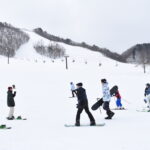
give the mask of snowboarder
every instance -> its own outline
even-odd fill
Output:
[[[70,82],[71,89],[72,95],[72,97],[75,97],[76,94],[75,89],[76,89],[73,82]]]
[[[124,107],[122,105],[121,100],[121,96],[119,92],[119,91],[118,89],[116,93],[114,93],[113,97],[114,95],[117,99],[116,98],[116,103],[117,109],[124,109]]]
[[[76,116],[76,121],[75,125],[78,126],[80,126],[80,116],[83,110],[85,110],[85,111],[87,114],[90,120],[90,125],[92,126],[96,125],[95,120],[93,116],[89,110],[88,103],[87,94],[86,96],[86,91],[82,86],[84,85],[81,83],[75,84],[77,85],[76,94],[78,99],[77,110],[78,108]]]
[[[150,84],[148,83],[147,82],[144,95],[145,97],[144,101],[146,101],[144,102],[148,104],[149,112],[150,110]]]
[[[9,114],[7,118],[9,120],[13,120],[14,118],[14,110],[15,104],[14,97],[16,96],[16,92],[13,93],[13,88],[12,87],[8,87],[7,98],[7,104],[10,109]]]
[[[103,105],[103,109],[106,110],[107,115],[109,115],[104,119],[112,119],[112,117],[113,117],[115,113],[110,110],[109,105],[111,98],[110,91],[108,85],[108,83],[106,79],[102,79],[101,81],[102,85],[103,99],[103,103],[104,101]]]

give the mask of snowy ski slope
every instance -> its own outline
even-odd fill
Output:
[[[7,64],[7,59],[3,57],[0,57],[0,70],[1,74],[0,85],[0,123],[13,127],[11,130],[0,130],[0,140],[1,138],[0,150],[63,150],[94,150],[98,149],[107,150],[150,150],[149,141],[150,113],[136,112],[136,109],[139,109],[145,106],[143,99],[145,84],[150,81],[150,72],[144,75],[142,68],[127,64],[118,63],[116,67],[116,62],[105,57],[98,53],[92,52],[81,48],[68,46],[64,44],[59,43],[66,48],[67,53],[69,56],[69,70],[65,70],[65,62],[59,59],[54,62],[39,55],[35,52],[32,46],[38,40],[43,39],[46,44],[50,42],[31,32],[28,32],[31,38],[29,42],[21,47],[15,58],[10,60],[10,65]],[[123,98],[122,103],[128,109],[124,111],[115,111],[114,119],[107,121],[103,119],[106,115],[104,110],[100,115],[99,110],[92,112],[95,118],[97,123],[105,122],[107,126],[101,127],[64,128],[64,124],[75,124],[76,106],[77,100],[68,98],[71,96],[69,83],[72,81],[75,83],[79,82],[83,82],[85,89],[86,87],[90,107],[95,102],[97,97],[101,97],[102,95],[100,79],[106,77],[108,80],[110,87],[117,84],[120,88],[120,92]],[[7,87],[13,84],[16,84],[17,90],[15,113],[16,116],[21,115],[29,120],[23,121],[7,121],[8,109],[6,103],[7,91]],[[84,111],[81,117],[81,123],[90,123]],[[115,108],[115,101],[113,97],[111,103],[111,108]],[[102,66],[97,65],[101,62]],[[73,58],[76,62],[72,62]],[[88,64],[84,64],[86,60]],[[37,64],[34,60],[37,59]],[[46,62],[42,63],[44,59]]]

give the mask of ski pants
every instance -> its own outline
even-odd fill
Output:
[[[14,107],[8,107],[10,108],[8,117],[11,118],[14,116]]]
[[[116,103],[117,107],[122,107],[121,99],[119,98],[117,98]]]
[[[109,107],[109,102],[107,101],[105,101],[103,105],[103,109],[106,110],[106,113],[109,117],[112,113],[112,112]]]
[[[76,94],[75,90],[72,90],[72,97],[75,97]]]
[[[95,123],[95,120],[93,116],[89,110],[89,107],[87,105],[83,107],[79,107],[77,111],[76,118],[76,122],[79,122],[80,124],[80,116],[83,110],[85,110],[85,111],[87,114],[91,122],[93,122],[94,121]]]
[[[150,108],[150,94],[146,96],[147,105],[149,106],[149,110]]]

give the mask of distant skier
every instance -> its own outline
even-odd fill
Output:
[[[109,105],[111,98],[110,91],[108,85],[108,83],[106,79],[102,79],[101,81],[102,85],[103,99],[103,103],[104,101],[103,105],[103,109],[106,110],[107,115],[109,115],[104,119],[112,119],[112,117],[113,117],[115,113],[110,110]]]
[[[148,83],[147,82],[144,95],[145,97],[144,101],[146,102],[144,103],[148,103],[147,104],[150,112],[150,84]]]
[[[77,108],[78,108],[76,116],[76,121],[75,125],[78,126],[80,126],[80,116],[83,110],[85,110],[85,111],[87,114],[90,120],[90,125],[92,126],[96,125],[95,120],[93,116],[89,110],[88,103],[87,95],[86,94],[86,90],[82,87],[83,85],[82,83],[78,83],[77,86],[76,92],[78,100]]]
[[[116,93],[115,92],[113,96],[115,96],[117,98],[116,103],[117,109],[124,109],[123,105],[122,107],[121,98],[121,96],[118,89]]]
[[[73,82],[70,83],[70,84],[72,95],[72,97],[75,97],[76,94],[75,89],[76,89]]]
[[[7,98],[7,104],[10,109],[9,114],[7,118],[9,120],[13,120],[14,118],[14,110],[15,104],[14,97],[16,96],[16,92],[13,93],[13,88],[12,87],[8,87]]]

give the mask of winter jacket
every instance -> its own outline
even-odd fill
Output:
[[[108,83],[103,83],[102,85],[103,99],[104,102],[109,102],[111,99],[110,91],[108,85]]]
[[[12,91],[8,91],[7,94],[7,103],[8,107],[14,107],[15,105],[14,97],[16,96],[16,92],[13,93]]]
[[[75,89],[75,88],[74,84],[69,85],[71,86],[71,91],[74,91]]]
[[[121,96],[118,90],[115,94],[115,95],[117,99],[121,99]]]
[[[145,90],[145,94],[144,95],[146,96],[150,94],[150,87],[146,87]]]
[[[81,88],[76,89],[76,93],[78,100],[78,107],[83,107],[87,105],[88,105],[87,95],[86,94],[86,90],[84,88],[80,87]]]

